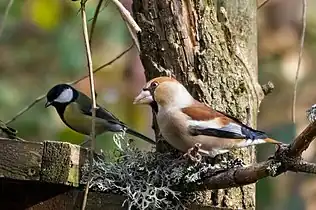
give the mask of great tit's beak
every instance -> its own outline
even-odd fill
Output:
[[[47,101],[45,104],[45,108],[46,108],[52,105],[52,102]]]
[[[153,102],[154,101],[152,96],[149,90],[142,90],[140,94],[135,98],[133,104],[149,104]]]

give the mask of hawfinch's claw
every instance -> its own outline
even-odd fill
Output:
[[[236,167],[243,167],[245,164],[242,159],[236,158],[233,162],[233,166]]]
[[[200,163],[202,159],[201,153],[200,155],[199,152],[198,152],[201,146],[201,144],[200,143],[196,143],[195,146],[189,149],[188,149],[187,153],[184,154],[184,157],[188,156],[190,159],[192,161],[196,163]]]

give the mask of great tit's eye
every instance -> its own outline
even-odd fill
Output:
[[[158,82],[152,82],[151,84],[151,88],[152,86],[154,88],[158,86]]]

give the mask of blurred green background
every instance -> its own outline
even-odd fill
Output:
[[[83,43],[81,20],[79,11],[80,3],[67,0],[15,0],[6,21],[4,30],[0,37],[0,118],[4,121],[10,120],[17,112],[32,102],[39,96],[46,93],[52,86],[58,83],[73,81],[87,74],[85,51]],[[268,132],[272,137],[287,143],[308,124],[305,115],[306,109],[316,102],[316,73],[313,68],[316,58],[316,1],[308,0],[307,31],[299,83],[297,103],[297,122],[295,126],[291,121],[291,111],[292,93],[297,62],[299,43],[299,37],[301,30],[301,1],[293,0],[269,0],[271,1],[258,11],[259,49],[259,80],[261,84],[271,81],[275,84],[275,90],[262,101],[258,121],[258,128]],[[151,129],[151,112],[149,108],[131,105],[133,99],[145,82],[144,71],[135,48],[118,60],[95,75],[98,104],[105,106],[123,121],[135,129],[153,138],[153,133]],[[309,175],[287,173],[276,178],[269,178],[259,181],[257,185],[257,209],[263,210],[270,209],[316,209],[316,180]],[[61,121],[53,108],[45,109],[43,101],[9,125],[19,130],[19,136],[30,141],[51,140],[69,141],[73,143],[81,143],[85,137],[68,129]],[[119,14],[110,3],[107,7],[103,7],[97,22],[92,45],[94,68],[100,66],[111,60],[131,45],[132,41],[124,24]],[[113,148],[112,134],[105,134],[97,137],[97,147],[105,150]],[[264,160],[276,150],[270,145],[258,146],[258,160]],[[310,161],[316,161],[315,157],[316,147],[314,142],[304,154],[304,158]],[[94,0],[89,0],[87,7],[87,16],[91,21],[97,2]],[[89,95],[89,82],[87,78],[75,86]],[[0,0],[1,22],[7,4],[9,0]],[[141,141],[137,141],[138,146],[149,150],[149,145]],[[123,4],[130,9],[132,0],[122,0]]]
[[[16,0],[13,5],[8,16],[3,34],[0,38],[0,107],[1,119],[5,121],[10,119],[21,109],[40,95],[45,94],[54,84],[73,81],[87,74],[87,67],[82,32],[81,17],[79,12],[80,2],[57,0],[36,0],[20,1]],[[133,49],[114,63],[95,74],[98,103],[105,106],[123,121],[133,128],[153,137],[153,132],[146,126],[150,121],[150,110],[146,107],[132,106],[132,100],[145,82],[143,70],[135,49]],[[133,44],[125,25],[112,3],[102,7],[96,26],[93,38],[92,47],[94,69],[110,61]],[[80,143],[85,137],[65,127],[59,118],[54,108],[45,109],[43,100],[15,121],[9,124],[19,131],[19,136],[32,141],[50,139]],[[105,134],[98,137],[97,146],[103,148],[113,148],[112,134]],[[97,1],[89,1],[87,8],[87,17],[91,25]],[[90,96],[89,80],[87,78],[75,86]],[[1,1],[0,8],[3,15],[8,1]],[[149,145],[137,141],[145,147]]]

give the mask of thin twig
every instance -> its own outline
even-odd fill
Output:
[[[121,14],[123,18],[133,29],[134,30],[138,33],[139,32],[141,32],[141,29],[136,22],[128,10],[124,7],[120,1],[116,0],[112,0],[113,4],[114,3]]]
[[[12,119],[8,120],[5,124],[9,124],[16,120],[18,118],[33,107],[35,105],[39,102],[43,100],[46,96],[47,95],[42,95],[38,97],[32,102],[32,103],[25,107],[16,114]],[[132,44],[132,45],[113,59],[110,61],[100,66],[93,71],[93,73],[96,73],[106,67],[110,65],[120,58],[128,52],[133,48],[134,44]],[[66,84],[74,85],[87,78],[90,75],[86,75],[82,77],[81,78],[68,83]]]
[[[135,44],[136,47],[138,51],[139,54],[140,52],[140,45],[138,39],[136,32],[135,34],[132,28],[128,23],[124,21],[126,24],[126,26],[130,34],[134,44]]]
[[[100,12],[101,7],[103,2],[103,0],[99,0],[98,4],[95,11],[92,23],[90,30],[90,34],[89,41],[90,47],[92,43],[92,39],[93,35],[97,20],[98,16]]]
[[[262,2],[257,8],[258,11],[260,9],[269,2],[269,0],[266,0]]]
[[[35,105],[46,97],[46,95],[42,95],[38,97],[32,102],[32,103],[25,107],[15,115],[12,119],[8,120],[5,124],[7,125],[14,121],[19,117],[29,110],[30,109]]]
[[[21,138],[16,136],[17,137],[11,138],[0,137],[0,140],[6,140],[15,141],[13,140],[19,141],[23,141],[21,142],[28,141]]]
[[[5,10],[2,20],[0,27],[0,38],[2,34],[5,26],[6,20],[8,16],[10,10],[14,2],[14,0],[9,0],[9,1]]]
[[[10,141],[14,140],[22,142],[26,142],[28,140],[23,139],[23,138],[16,136],[13,138],[8,138],[0,137],[0,140],[12,140]]]
[[[110,0],[105,0],[105,1],[102,8],[100,10],[100,14],[108,5]],[[88,18],[88,22],[92,21],[94,18],[90,18],[89,20]]]
[[[112,1],[120,12],[121,16],[125,23],[133,41],[137,48],[138,52],[140,52],[140,48],[137,36],[137,33],[141,32],[141,29],[136,22],[128,10],[124,7],[120,1],[116,0],[112,0]]]
[[[89,74],[90,85],[92,104],[91,111],[92,115],[91,128],[91,143],[90,147],[89,168],[89,175],[88,173],[89,178],[86,184],[83,201],[82,204],[82,208],[80,209],[84,210],[86,207],[91,177],[92,173],[93,163],[93,159],[95,148],[95,125],[96,109],[97,109],[95,93],[94,79],[93,68],[91,51],[89,42],[89,38],[87,22],[86,14],[85,9],[85,4],[84,0],[82,0],[81,3],[81,9],[82,23],[83,33],[85,44],[87,61]]]
[[[296,74],[295,78],[293,95],[292,108],[292,122],[295,123],[296,119],[296,100],[297,92],[298,80],[300,68],[302,57],[304,44],[306,27],[306,14],[307,4],[306,0],[302,0],[302,29],[300,43],[300,48],[298,62]]]
[[[92,72],[95,73],[96,73],[106,67],[110,65],[120,58],[128,52],[134,47],[134,44],[131,44],[128,48],[121,53],[113,59],[105,64],[102,65],[97,68]],[[73,81],[69,83],[66,84],[73,85],[74,85],[87,78],[88,77],[90,76],[88,75],[86,75],[77,80]]]

